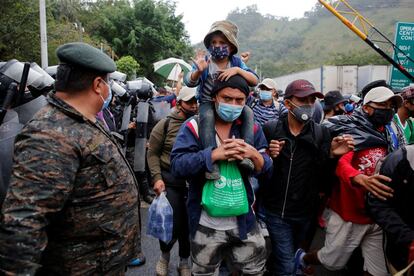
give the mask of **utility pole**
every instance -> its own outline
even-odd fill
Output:
[[[45,0],[39,0],[39,7],[40,27],[41,48],[41,66],[44,70],[48,65],[48,53],[47,38],[46,17],[46,11]]]
[[[78,28],[79,32],[79,41],[81,42],[83,41],[82,36],[83,29],[82,24],[79,20],[78,22],[78,26],[79,30]]]

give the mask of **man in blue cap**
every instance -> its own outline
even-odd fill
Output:
[[[82,43],[69,43],[58,48],[57,55],[60,61],[55,86],[56,92],[48,94],[48,104],[39,111],[16,138],[13,170],[9,188],[2,210],[0,232],[0,271],[5,274],[76,275],[94,274],[107,275],[124,274],[126,265],[136,254],[139,226],[139,205],[137,184],[132,171],[115,140],[96,119],[96,114],[108,105],[111,98],[111,92],[108,82],[108,73],[115,71],[115,63],[106,55],[92,46]]]

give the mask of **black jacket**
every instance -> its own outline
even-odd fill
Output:
[[[414,207],[414,145],[410,145],[405,148],[401,148],[388,155],[381,166],[380,173],[389,177],[393,180],[388,185],[395,190],[393,198],[384,201],[369,195],[367,199],[367,206],[371,216],[383,229],[387,237],[386,250],[387,258],[399,271],[408,265],[408,250],[411,243],[414,242],[414,217],[413,213]]]
[[[321,183],[327,183],[327,179],[333,174],[335,164],[334,160],[328,161],[331,141],[331,137],[328,129],[312,121],[306,124],[301,133],[295,137],[290,133],[288,125],[288,117],[286,113],[277,121],[271,121],[266,124],[263,129],[268,143],[272,140],[286,140],[285,144],[279,156],[274,159],[273,168],[273,173],[269,179],[261,179],[262,187],[261,194],[265,208],[269,211],[282,217],[306,218],[310,216],[314,213],[317,200],[318,192],[322,190]]]
[[[353,137],[355,144],[355,151],[363,150],[363,149],[375,147],[387,147],[389,150],[389,152],[393,151],[395,146],[393,145],[391,135],[389,132],[390,129],[386,129],[382,132],[378,131],[376,127],[371,123],[367,116],[361,109],[354,111],[353,115],[341,115],[332,117],[326,120],[323,124],[324,126],[328,127],[333,137],[339,135],[345,134],[349,134]]]

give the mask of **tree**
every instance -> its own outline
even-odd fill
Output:
[[[332,65],[357,65],[359,66],[371,64],[380,65],[385,65],[390,64],[386,60],[373,50],[371,49],[365,51],[352,51],[345,53],[333,53],[330,59],[325,64]]]
[[[34,61],[40,64],[40,43],[39,24],[38,13],[39,15],[38,1],[26,0],[15,1],[13,0],[4,0],[0,3],[2,8],[0,19],[0,56],[2,60],[17,59],[21,61]]]
[[[91,4],[90,8],[84,11],[82,16],[87,30],[93,30],[94,36],[110,44],[115,52],[119,56],[124,56],[129,55],[139,62],[140,66],[138,73],[153,78],[157,78],[153,73],[153,63],[159,60],[170,57],[177,57],[187,59],[193,55],[193,51],[190,45],[188,37],[185,30],[181,15],[175,16],[175,4],[170,2],[159,2],[152,0],[135,0],[130,2],[126,0],[112,1],[105,1],[101,0]]]
[[[117,70],[126,74],[127,74],[128,78],[128,80],[134,79],[136,76],[136,74],[140,66],[136,60],[131,56],[125,56],[116,61],[117,69]]]

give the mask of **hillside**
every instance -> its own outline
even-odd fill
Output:
[[[306,12],[303,18],[291,20],[273,16],[260,14],[254,5],[242,10],[236,10],[230,13],[227,18],[239,25],[239,41],[242,51],[248,50],[252,52],[252,57],[248,64],[265,77],[274,77],[288,73],[307,69],[327,64],[356,64],[360,65],[369,64],[387,64],[384,60],[345,26],[334,16],[324,8],[317,3],[312,11]],[[410,0],[350,0],[349,3],[353,6],[391,40],[394,40],[395,23],[399,21],[414,22],[414,1]],[[391,51],[383,45],[385,50]]]

